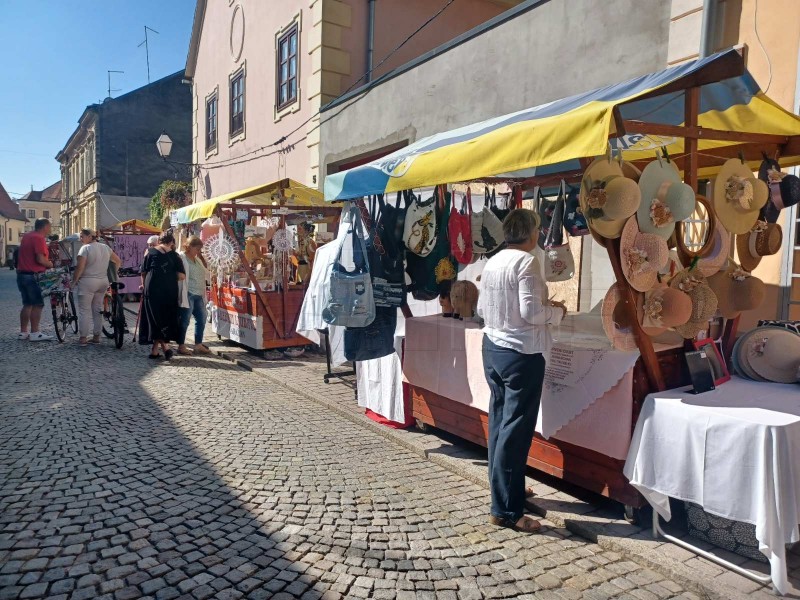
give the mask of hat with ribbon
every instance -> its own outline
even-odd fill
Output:
[[[731,355],[731,361],[734,371],[741,376],[756,381],[765,382],[766,380],[755,372],[752,368],[749,362],[749,354],[746,349],[749,347],[750,340],[757,330],[762,328],[757,328],[745,333],[738,338],[733,348]]]
[[[762,209],[759,218],[770,223],[777,223],[781,210],[790,207],[800,202],[800,178],[794,175],[781,172],[781,167],[777,161],[766,156],[759,169],[758,178],[767,184],[769,189],[769,200]]]
[[[623,176],[621,167],[617,161],[610,160],[606,157],[599,157],[587,169],[582,180],[579,199],[582,210],[588,221],[591,231],[598,236],[609,239],[619,238],[626,220],[638,210],[641,198],[636,182]],[[602,239],[597,240],[602,244]]]
[[[727,319],[735,318],[741,313],[759,308],[763,302],[766,294],[765,284],[758,278],[753,276],[733,262],[731,267],[708,278],[708,284],[715,294],[718,301],[718,309],[721,315]]]
[[[749,232],[755,224],[761,210],[766,203],[769,195],[769,190],[766,183],[755,177],[748,166],[739,159],[730,159],[723,164],[716,179],[714,184],[713,205],[718,218],[729,231],[736,234],[744,234]]]
[[[674,163],[665,159],[658,159],[648,164],[643,171],[638,184],[641,191],[641,203],[637,212],[639,228],[644,233],[654,233],[668,240],[674,231],[676,223],[690,217],[695,210],[696,200],[695,194],[691,187],[683,183],[679,172]]]
[[[743,269],[752,272],[760,263],[762,257],[776,254],[780,251],[783,240],[782,229],[779,224],[758,220],[749,233],[736,236],[736,243],[739,260]]]
[[[659,335],[670,329],[684,324],[691,316],[692,308],[692,301],[685,293],[662,284],[658,284],[644,294],[636,294],[635,306],[637,318],[644,332],[651,336]],[[614,347],[619,350],[635,350],[637,346],[632,326],[621,301],[622,288],[615,283],[608,291],[603,301],[601,309],[601,318],[604,331]]]
[[[636,217],[632,216],[627,221],[623,229],[620,244],[620,255],[623,273],[630,284],[637,291],[644,292],[650,289],[657,283],[658,273],[667,263],[669,259],[669,250],[666,240],[658,235],[640,232]]]
[[[709,286],[706,278],[696,269],[684,269],[676,274],[669,282],[669,286],[688,294],[691,299],[692,305],[691,315],[687,323],[675,327],[676,331],[686,339],[694,339],[700,331],[705,331],[708,327],[708,322],[716,313],[718,304],[717,297]]]
[[[800,367],[800,336],[786,329],[777,327],[760,327],[747,333],[740,348],[740,361],[746,360],[750,369],[765,380],[780,383],[797,383],[797,374]]]
[[[731,238],[730,234],[718,219],[715,222],[713,245],[709,252],[700,257],[697,263],[696,267],[704,276],[709,277],[713,275],[723,268],[730,254]]]

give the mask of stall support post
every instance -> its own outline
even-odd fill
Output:
[[[279,335],[285,337],[282,324],[279,324],[271,310],[262,297],[263,292],[240,246],[236,240],[236,236],[227,220],[222,213],[221,209],[218,205],[215,209],[215,213],[220,219],[227,234],[236,245],[237,250],[241,264],[243,265],[255,288],[257,301],[265,311]]]

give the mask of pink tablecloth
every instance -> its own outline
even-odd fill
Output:
[[[611,349],[603,350],[557,342],[553,350],[561,357],[568,356],[577,366],[576,371],[565,375],[571,387],[563,386],[565,373],[556,368],[548,369],[537,428],[542,435],[574,444],[614,458],[625,459],[630,444],[632,423],[632,372],[638,353],[620,353]],[[454,320],[437,315],[406,320],[404,375],[411,384],[486,412],[489,406],[490,394],[484,377],[481,350],[483,334],[476,323]],[[583,385],[586,374],[590,381],[599,381],[596,386]]]

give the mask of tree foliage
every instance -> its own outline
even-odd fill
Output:
[[[165,180],[151,199],[149,205],[149,212],[150,216],[149,223],[157,227],[161,227],[165,216],[171,211],[187,205],[191,203],[191,184],[187,182],[169,180]]]

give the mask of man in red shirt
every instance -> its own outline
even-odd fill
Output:
[[[17,268],[17,284],[22,297],[23,307],[20,313],[20,332],[18,336],[19,340],[42,341],[52,340],[53,337],[38,331],[44,302],[36,275],[43,272],[48,268],[53,268],[53,263],[48,259],[49,251],[46,239],[51,231],[51,222],[46,219],[37,219],[34,226],[34,230],[24,235],[19,245]],[[30,324],[30,334],[28,331]]]

